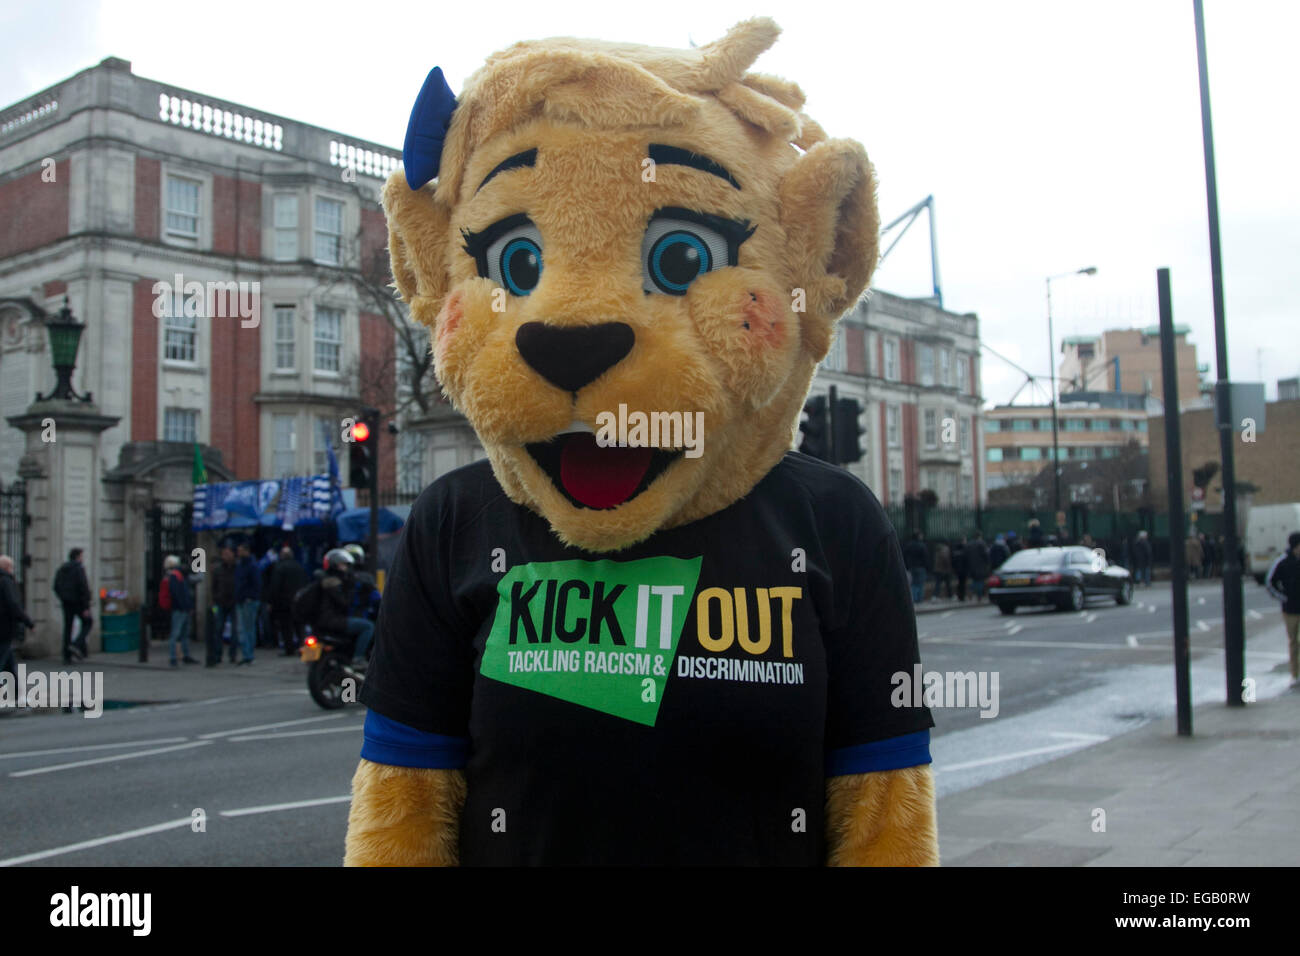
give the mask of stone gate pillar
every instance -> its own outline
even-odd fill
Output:
[[[37,623],[24,648],[26,656],[41,657],[61,654],[62,612],[52,589],[53,577],[73,546],[84,549],[83,559],[92,593],[98,592],[100,544],[99,527],[101,465],[100,448],[102,433],[120,422],[119,417],[102,415],[93,403],[56,399],[33,402],[23,414],[7,418],[9,424],[25,433],[25,450],[18,472],[28,484],[28,510],[33,520],[28,532],[28,552],[33,556],[26,589],[27,611]],[[97,624],[89,639],[92,650],[102,649],[97,601],[92,609]]]

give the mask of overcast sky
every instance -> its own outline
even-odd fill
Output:
[[[831,134],[861,140],[879,170],[881,215],[886,222],[931,193],[936,198],[939,258],[945,307],[978,313],[984,343],[1038,376],[1049,370],[1044,277],[1093,265],[1099,273],[1052,282],[1056,338],[1157,322],[1155,269],[1172,268],[1175,321],[1190,326],[1199,357],[1216,376],[1203,159],[1191,0],[1052,2],[751,2],[680,0],[626,3],[507,0],[469,3],[284,3],[231,0],[205,5],[170,2],[51,2],[2,8],[0,33],[9,38],[0,66],[0,104],[9,105],[111,55],[130,60],[136,74],[400,148],[411,103],[428,69],[440,64],[455,91],[488,54],[519,39],[571,35],[672,46],[709,42],[736,21],[760,14],[773,17],[785,32],[755,68],[799,82],[808,97],[807,111]],[[1208,0],[1206,14],[1221,219],[1230,370],[1236,381],[1265,381],[1273,399],[1278,378],[1300,375],[1300,145],[1295,98],[1300,88],[1300,5],[1280,0]],[[878,271],[872,285],[902,295],[929,295],[929,248],[922,218]],[[1009,400],[1025,376],[984,352],[984,394],[991,405]]]

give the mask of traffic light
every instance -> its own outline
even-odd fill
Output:
[[[833,444],[837,464],[845,464],[857,462],[863,457],[864,452],[860,440],[866,429],[858,422],[863,408],[858,400],[853,398],[837,398],[831,412],[832,422]]]
[[[828,417],[828,403],[825,396],[814,396],[805,403],[804,410],[807,419],[799,424],[799,430],[804,434],[799,447],[800,452],[830,462],[832,459],[830,442],[831,438]]]
[[[377,439],[375,428],[377,413],[370,409],[364,409],[357,417],[352,427],[349,448],[349,484],[354,488],[370,488],[376,475],[377,459],[376,449]]]

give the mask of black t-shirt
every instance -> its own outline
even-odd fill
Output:
[[[593,554],[563,545],[540,516],[508,500],[485,461],[447,474],[421,493],[404,528],[381,604],[374,655],[360,699],[370,708],[362,757],[384,764],[466,769],[467,795],[460,826],[461,864],[823,864],[825,777],[927,764],[930,711],[895,693],[896,675],[919,668],[915,621],[898,541],[877,500],[858,478],[792,451],[744,498],[722,511],[614,554]]]

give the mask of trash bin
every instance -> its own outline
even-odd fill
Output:
[[[140,611],[102,615],[100,622],[104,653],[122,652],[138,650],[140,633]]]

